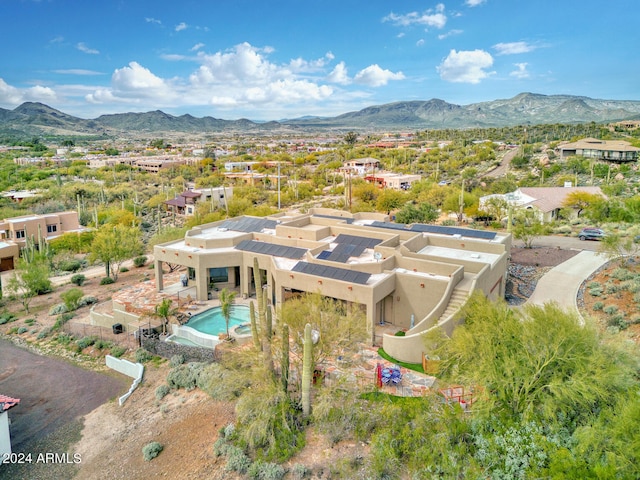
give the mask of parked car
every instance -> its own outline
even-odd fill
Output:
[[[578,238],[583,241],[586,240],[601,240],[605,237],[606,233],[602,229],[596,228],[583,228],[578,235]]]

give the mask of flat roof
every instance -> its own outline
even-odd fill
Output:
[[[443,258],[456,259],[484,263],[493,265],[497,262],[501,255],[500,254],[496,254],[458,249],[429,245],[428,245],[416,253],[427,255],[430,255]]]

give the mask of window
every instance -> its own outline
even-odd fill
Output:
[[[57,225],[53,224],[51,225],[47,225],[47,233],[53,233],[57,232]]]
[[[18,239],[24,238],[26,237],[25,230],[23,229],[21,230],[16,230],[15,233],[15,238]]]
[[[228,282],[228,269],[225,267],[221,268],[209,268],[209,283],[224,283]]]

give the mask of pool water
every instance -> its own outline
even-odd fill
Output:
[[[226,333],[226,323],[220,307],[215,307],[193,316],[185,325],[203,333],[215,336]],[[244,324],[250,322],[250,311],[248,307],[240,305],[236,305],[231,307],[231,313],[229,321],[229,328],[230,332],[234,326]]]

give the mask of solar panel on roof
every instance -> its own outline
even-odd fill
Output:
[[[327,259],[332,253],[333,252],[329,250],[325,250],[320,252],[317,257],[319,259]]]
[[[401,223],[382,222],[378,221],[374,221],[369,225],[371,226],[379,228],[383,228],[397,230],[406,230],[406,225]]]
[[[272,229],[276,227],[277,223],[275,220],[255,218],[243,218],[239,220],[229,220],[222,223],[218,228],[225,228],[229,230],[237,231],[247,233],[260,232],[264,229]]]
[[[248,251],[254,253],[259,253],[274,256],[293,259],[299,259],[303,257],[306,252],[306,249],[295,247],[284,246],[251,240],[243,240],[236,245],[235,249],[243,251]]]
[[[327,278],[365,285],[366,284],[371,275],[366,273],[339,268],[309,263],[301,261],[296,264],[291,271]]]
[[[458,235],[470,238],[477,238],[491,240],[496,237],[496,232],[469,229],[454,227],[448,227],[437,225],[415,224],[411,227],[410,231],[442,234],[447,235]]]
[[[353,218],[348,218],[336,216],[328,215],[317,214],[313,214],[314,217],[327,218],[332,219],[336,219],[345,221],[348,224],[352,224],[354,220]]]
[[[355,245],[361,245],[367,248],[372,248],[382,242],[382,240],[373,238],[351,235],[343,234],[339,234],[334,241],[337,243],[345,243]]]

